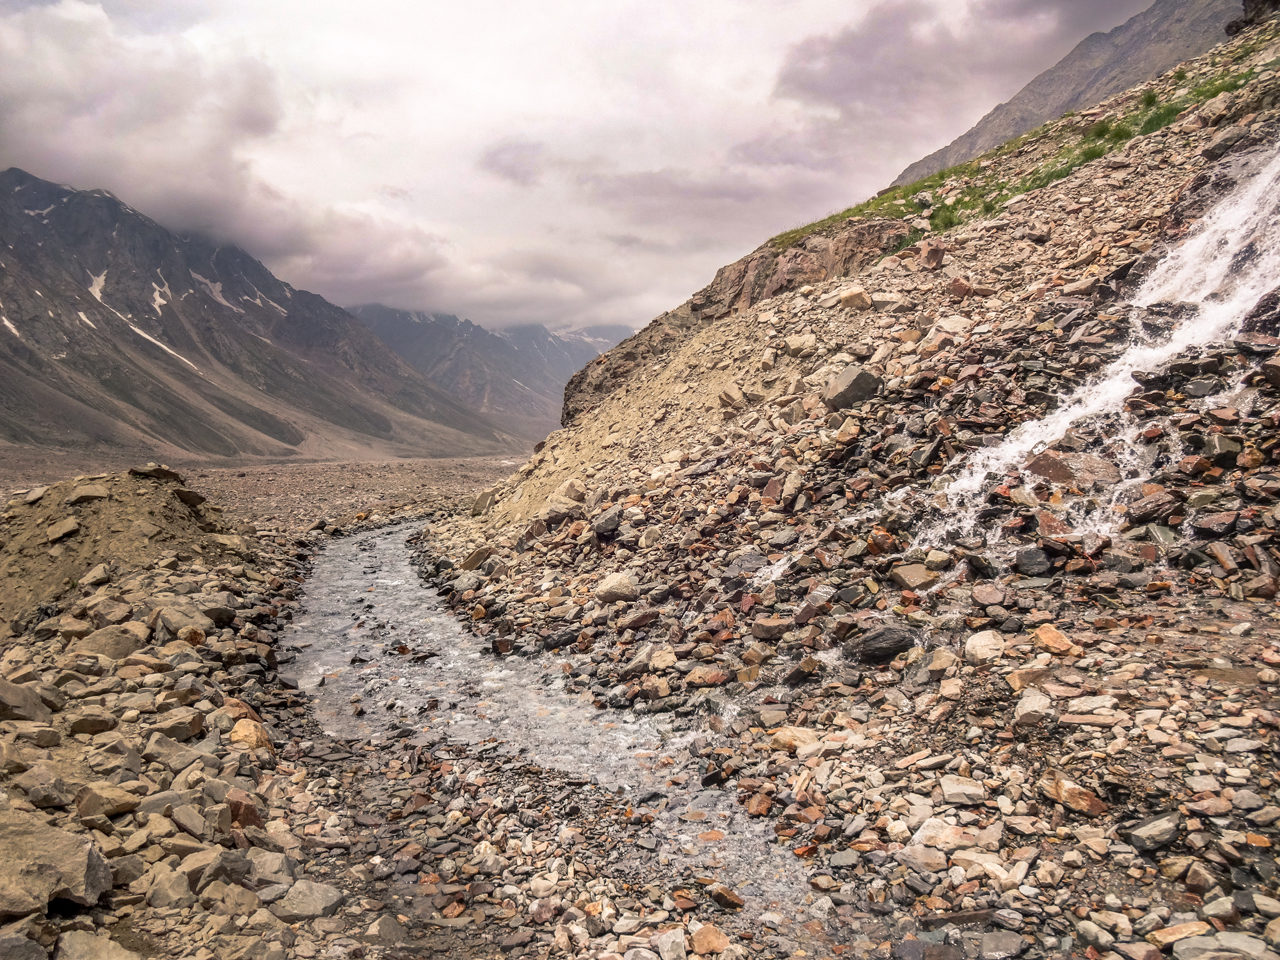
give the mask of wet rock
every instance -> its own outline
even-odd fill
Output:
[[[894,568],[891,574],[893,581],[904,589],[916,591],[926,590],[937,584],[940,578],[939,573],[930,569],[924,564],[904,564]]]
[[[844,646],[845,656],[850,659],[871,664],[887,663],[900,654],[920,644],[920,632],[911,629],[893,626],[883,626],[872,629]]]

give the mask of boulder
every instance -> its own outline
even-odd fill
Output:
[[[48,953],[39,943],[17,932],[0,932],[0,956],[8,960],[48,960]]]
[[[84,906],[92,906],[112,885],[110,866],[91,839],[49,825],[40,817],[15,810],[0,811],[0,862],[6,866],[0,873],[0,916],[18,916],[43,910],[49,900],[66,899]]]
[[[16,684],[0,678],[0,720],[14,720],[48,722],[53,715],[41,698],[33,684]]]
[[[882,382],[879,377],[858,365],[849,365],[828,382],[823,393],[823,400],[829,408],[836,410],[845,408],[874,396],[880,390]]]
[[[594,593],[596,599],[604,603],[610,603],[618,601],[633,601],[639,598],[639,588],[634,578],[624,573],[613,573],[605,577],[597,586]]]
[[[86,653],[106,657],[112,660],[121,660],[140,650],[149,643],[150,630],[143,624],[138,622],[129,622],[118,625],[107,626],[71,642],[66,649],[70,653]]]
[[[966,640],[964,648],[964,658],[969,664],[977,665],[991,662],[998,659],[1003,655],[1005,644],[1004,638],[996,631],[988,630],[972,635]]]
[[[345,898],[343,893],[334,886],[303,879],[295,882],[286,895],[271,906],[271,912],[286,922],[302,921],[331,916],[338,910]]]
[[[105,934],[92,933],[87,931],[68,931],[59,938],[55,960],[142,960],[141,955],[125,948],[113,941]]]

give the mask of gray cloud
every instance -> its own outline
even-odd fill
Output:
[[[479,169],[518,186],[532,186],[540,180],[544,172],[546,147],[543,143],[534,140],[515,138],[506,138],[489,146],[481,155],[477,165]]]
[[[171,0],[0,0],[0,163],[80,187],[103,187],[173,229],[197,230],[242,246],[290,282],[347,305],[377,299],[397,306],[460,313],[484,324],[644,322],[706,283],[718,267],[782,230],[847,206],[884,185],[903,166],[954,136],[1094,29],[1110,28],[1149,0],[707,0],[695,14],[676,16],[641,0],[587,6],[564,0],[517,8],[498,0],[407,8],[388,0],[332,9],[318,18],[309,0]]]
[[[794,46],[782,67],[777,84],[780,95],[833,108],[844,116],[857,119],[878,118],[924,110],[928,120],[960,104],[970,109],[990,91],[1006,96],[1014,92],[1033,75],[1062,57],[1089,31],[1115,26],[1150,5],[1150,0],[976,0],[966,17],[941,17],[935,0],[881,0],[861,21],[831,36],[813,36]]]

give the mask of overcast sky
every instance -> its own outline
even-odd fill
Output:
[[[359,0],[61,0],[55,3],[0,1],[0,161],[76,187],[104,187],[169,227],[204,231],[243,246],[286,280],[346,306],[375,300],[401,307],[454,312],[493,327],[534,320],[554,327],[604,322],[641,325],[708,282],[716,270],[776,233],[851,205],[884,186],[906,165],[954,138],[1092,31],[1110,29],[1150,4],[1150,0],[604,0]]]

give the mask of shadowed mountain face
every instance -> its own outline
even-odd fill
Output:
[[[493,332],[452,315],[405,311],[374,304],[351,308],[351,312],[413,368],[471,408],[491,417],[506,431],[537,440],[558,427],[565,385],[573,374],[632,333],[628,327],[600,326],[555,335],[539,324],[524,325]]]
[[[98,447],[159,454],[230,458],[424,456],[495,452],[509,447],[512,439],[405,364],[347,313],[316,295],[292,288],[243,251],[198,237],[175,235],[103,191],[76,191],[10,168],[0,178],[0,441],[51,447]]]
[[[947,146],[907,167],[892,185],[908,184],[971,159],[1065,113],[1086,107],[1166,71],[1182,61],[1202,53],[1226,39],[1226,25],[1241,14],[1241,0],[1158,0],[1148,9],[1107,33],[1092,33],[1057,64],[1035,78],[1012,99],[994,108],[974,127]]]

